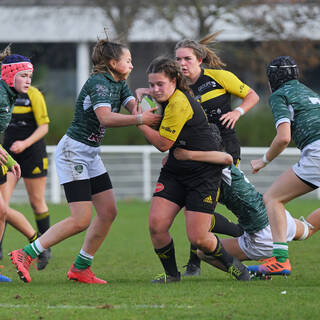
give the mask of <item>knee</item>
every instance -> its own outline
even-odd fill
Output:
[[[116,207],[111,207],[113,208],[108,208],[108,210],[103,213],[98,215],[99,218],[102,223],[105,223],[112,224],[116,217],[118,212]]]
[[[86,218],[84,219],[72,219],[72,223],[73,227],[75,233],[78,233],[83,231],[87,229],[89,225],[91,220]]]
[[[152,217],[154,218],[149,218],[149,232],[151,236],[157,235],[157,234],[161,233],[161,232],[164,228],[163,229],[162,223],[160,219],[157,219],[157,217]]]
[[[188,236],[190,243],[196,247],[200,249],[203,248],[204,248],[205,244],[204,238],[202,236],[194,235],[190,235],[192,236]]]
[[[274,200],[272,196],[267,192],[263,195],[263,201],[266,206],[273,202]]]
[[[5,220],[7,216],[8,208],[8,206],[3,202],[1,202],[0,205],[0,218],[1,220]]]

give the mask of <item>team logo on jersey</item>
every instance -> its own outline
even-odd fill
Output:
[[[82,165],[78,164],[80,165],[75,165],[74,168],[77,173],[80,174],[83,172],[83,165]]]
[[[205,203],[213,204],[213,201],[211,195],[207,196],[203,201]]]
[[[170,128],[171,127],[167,127],[161,126],[161,129],[173,134],[175,133],[175,130]]]
[[[215,81],[208,81],[206,82],[200,86],[199,85],[198,92],[201,92],[207,90],[208,88],[212,89],[210,88],[215,88],[217,85]]]
[[[106,96],[110,95],[109,90],[109,88],[100,84],[97,84],[96,87],[96,91],[98,96],[102,97],[106,97]]]
[[[163,189],[164,191],[164,185],[161,183],[157,183],[155,188],[154,193],[157,193],[162,191]]]

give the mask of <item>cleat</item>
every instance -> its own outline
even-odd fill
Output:
[[[181,279],[180,272],[178,272],[177,276],[173,277],[175,276],[168,275],[165,273],[160,274],[155,277],[155,279],[151,280],[151,283],[162,283],[164,284],[174,282],[179,282]]]
[[[90,267],[89,267],[85,269],[78,269],[74,267],[74,263],[69,270],[67,276],[69,280],[73,280],[74,282],[78,282],[92,284],[105,284],[108,282],[107,281],[97,278],[93,272],[92,272]]]
[[[29,273],[30,263],[31,265],[33,259],[26,253],[21,249],[17,250],[15,250],[9,253],[10,257],[11,255],[12,264],[14,264],[16,268],[18,274],[21,280],[25,282],[30,282],[31,278]]]
[[[250,281],[251,279],[250,273],[249,272],[246,266],[240,262],[237,258],[233,257],[233,261],[231,265],[231,266],[228,267],[228,273],[232,275],[231,276],[240,281]]]
[[[0,282],[10,282],[13,281],[9,278],[1,274],[0,275]]]
[[[48,248],[38,256],[37,268],[38,270],[42,270],[45,269],[45,268],[49,262],[49,258],[50,260],[52,256],[51,251],[51,250],[52,249]]]
[[[280,275],[289,276],[291,273],[291,267],[289,259],[286,259],[286,261],[282,263],[283,262],[278,262],[275,257],[271,257],[270,259],[266,259],[264,263],[260,265],[256,265],[248,266],[248,269],[251,274],[262,275]]]
[[[272,280],[272,279],[271,275],[267,275],[263,274],[258,275],[255,273],[253,274],[249,272],[250,274],[251,280]]]
[[[188,264],[183,267],[186,267],[186,271],[182,274],[183,277],[190,276],[200,276],[201,272],[201,267],[195,264],[191,264],[193,263],[188,262]]]

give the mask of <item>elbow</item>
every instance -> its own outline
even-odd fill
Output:
[[[158,146],[157,149],[162,152],[165,152],[169,150],[170,149],[166,146],[162,145],[163,146]]]
[[[252,89],[251,94],[253,100],[253,104],[255,105],[259,102],[260,98],[258,94],[253,90]]]
[[[277,139],[277,141],[278,145],[283,148],[286,148],[290,142],[291,141],[291,137],[287,136],[284,136]]]

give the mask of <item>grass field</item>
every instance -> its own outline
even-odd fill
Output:
[[[194,319],[241,319],[245,320],[258,319],[318,319],[320,290],[319,249],[319,234],[303,242],[291,242],[290,247],[290,256],[293,267],[292,275],[287,279],[275,276],[272,281],[254,281],[247,283],[237,282],[224,273],[206,264],[202,263],[202,276],[184,280],[179,283],[164,285],[151,284],[150,280],[158,273],[162,273],[162,268],[153,250],[149,237],[147,223],[149,204],[138,202],[120,202],[118,205],[119,213],[109,235],[95,257],[92,270],[100,277],[109,281],[107,285],[89,285],[71,282],[67,280],[66,274],[82,244],[84,232],[57,245],[52,249],[53,257],[46,269],[40,272],[31,267],[32,282],[27,284],[20,281],[7,255],[1,262],[4,267],[1,272],[14,280],[10,283],[1,283],[0,319],[82,319]],[[186,237],[183,213],[180,213],[172,228],[172,234],[174,238],[178,265],[181,271],[188,258],[189,245]],[[319,206],[319,200],[295,200],[287,207],[294,217],[307,214]],[[26,239],[8,225],[4,242],[4,253],[25,245]],[[50,209],[52,222],[60,220],[69,214],[67,205],[51,205]],[[33,224],[31,209],[26,205],[14,207],[24,212]],[[223,207],[218,210],[232,217]]]

